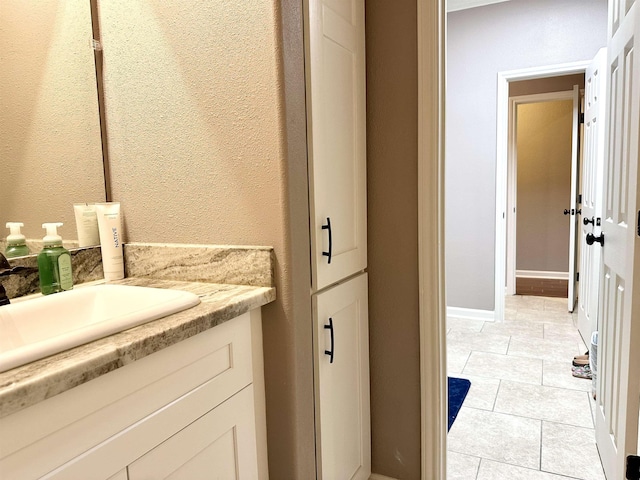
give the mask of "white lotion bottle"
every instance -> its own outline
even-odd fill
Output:
[[[122,225],[119,202],[95,203],[98,224],[102,258],[105,280],[110,281],[119,280],[124,278],[124,267],[122,237]]]
[[[78,237],[79,247],[94,246],[100,243],[98,226],[96,212],[96,208],[95,204],[81,203],[74,203],[74,209],[76,225]]]

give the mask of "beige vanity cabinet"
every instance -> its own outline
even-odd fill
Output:
[[[41,478],[54,479],[147,480],[164,478],[181,479],[214,478],[267,479],[267,466],[261,319],[260,310],[256,309],[49,399],[0,420],[0,477],[13,480]]]

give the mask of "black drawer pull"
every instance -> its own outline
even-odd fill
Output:
[[[325,354],[330,356],[330,363],[334,363],[334,331],[332,318],[330,316],[329,321],[329,325],[324,325],[324,329],[330,329],[331,349],[329,350],[325,350]]]
[[[329,244],[328,251],[323,251],[321,255],[329,257],[328,258],[328,264],[331,264],[332,254],[332,233],[330,217],[327,217],[327,223],[322,225],[322,229],[324,230],[328,230],[328,240]]]

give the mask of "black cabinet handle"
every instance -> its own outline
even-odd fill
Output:
[[[333,363],[334,359],[334,331],[332,318],[330,316],[329,321],[329,325],[324,325],[324,329],[330,329],[331,349],[329,350],[325,350],[325,354],[330,356],[330,363]]]
[[[570,210],[566,209],[565,208],[563,214],[566,215],[570,214],[571,212]]]
[[[322,225],[322,229],[324,230],[328,230],[328,240],[329,244],[328,251],[323,251],[321,255],[329,257],[328,258],[328,264],[332,263],[331,262],[332,256],[332,231],[331,226],[330,217],[327,217],[327,223]]]
[[[586,236],[586,242],[588,245],[592,245],[597,242],[601,244],[601,246],[604,246],[604,233],[602,233],[597,237],[590,233],[589,232]]]
[[[589,224],[595,225],[595,221],[594,217],[591,217],[591,219],[585,218],[583,219],[583,223],[585,226]]]

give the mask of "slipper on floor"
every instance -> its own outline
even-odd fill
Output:
[[[588,351],[583,355],[577,355],[573,357],[572,365],[575,366],[583,366],[588,364],[589,362],[589,353]]]
[[[589,364],[585,365],[575,366],[573,366],[571,368],[573,372],[574,370],[582,368],[586,366],[589,367]]]
[[[572,367],[572,374],[574,377],[588,379],[592,379],[592,372],[589,365],[585,365],[585,366],[576,367]]]
[[[575,367],[589,365],[589,358],[577,358],[576,356],[572,362],[573,366],[577,366]]]

